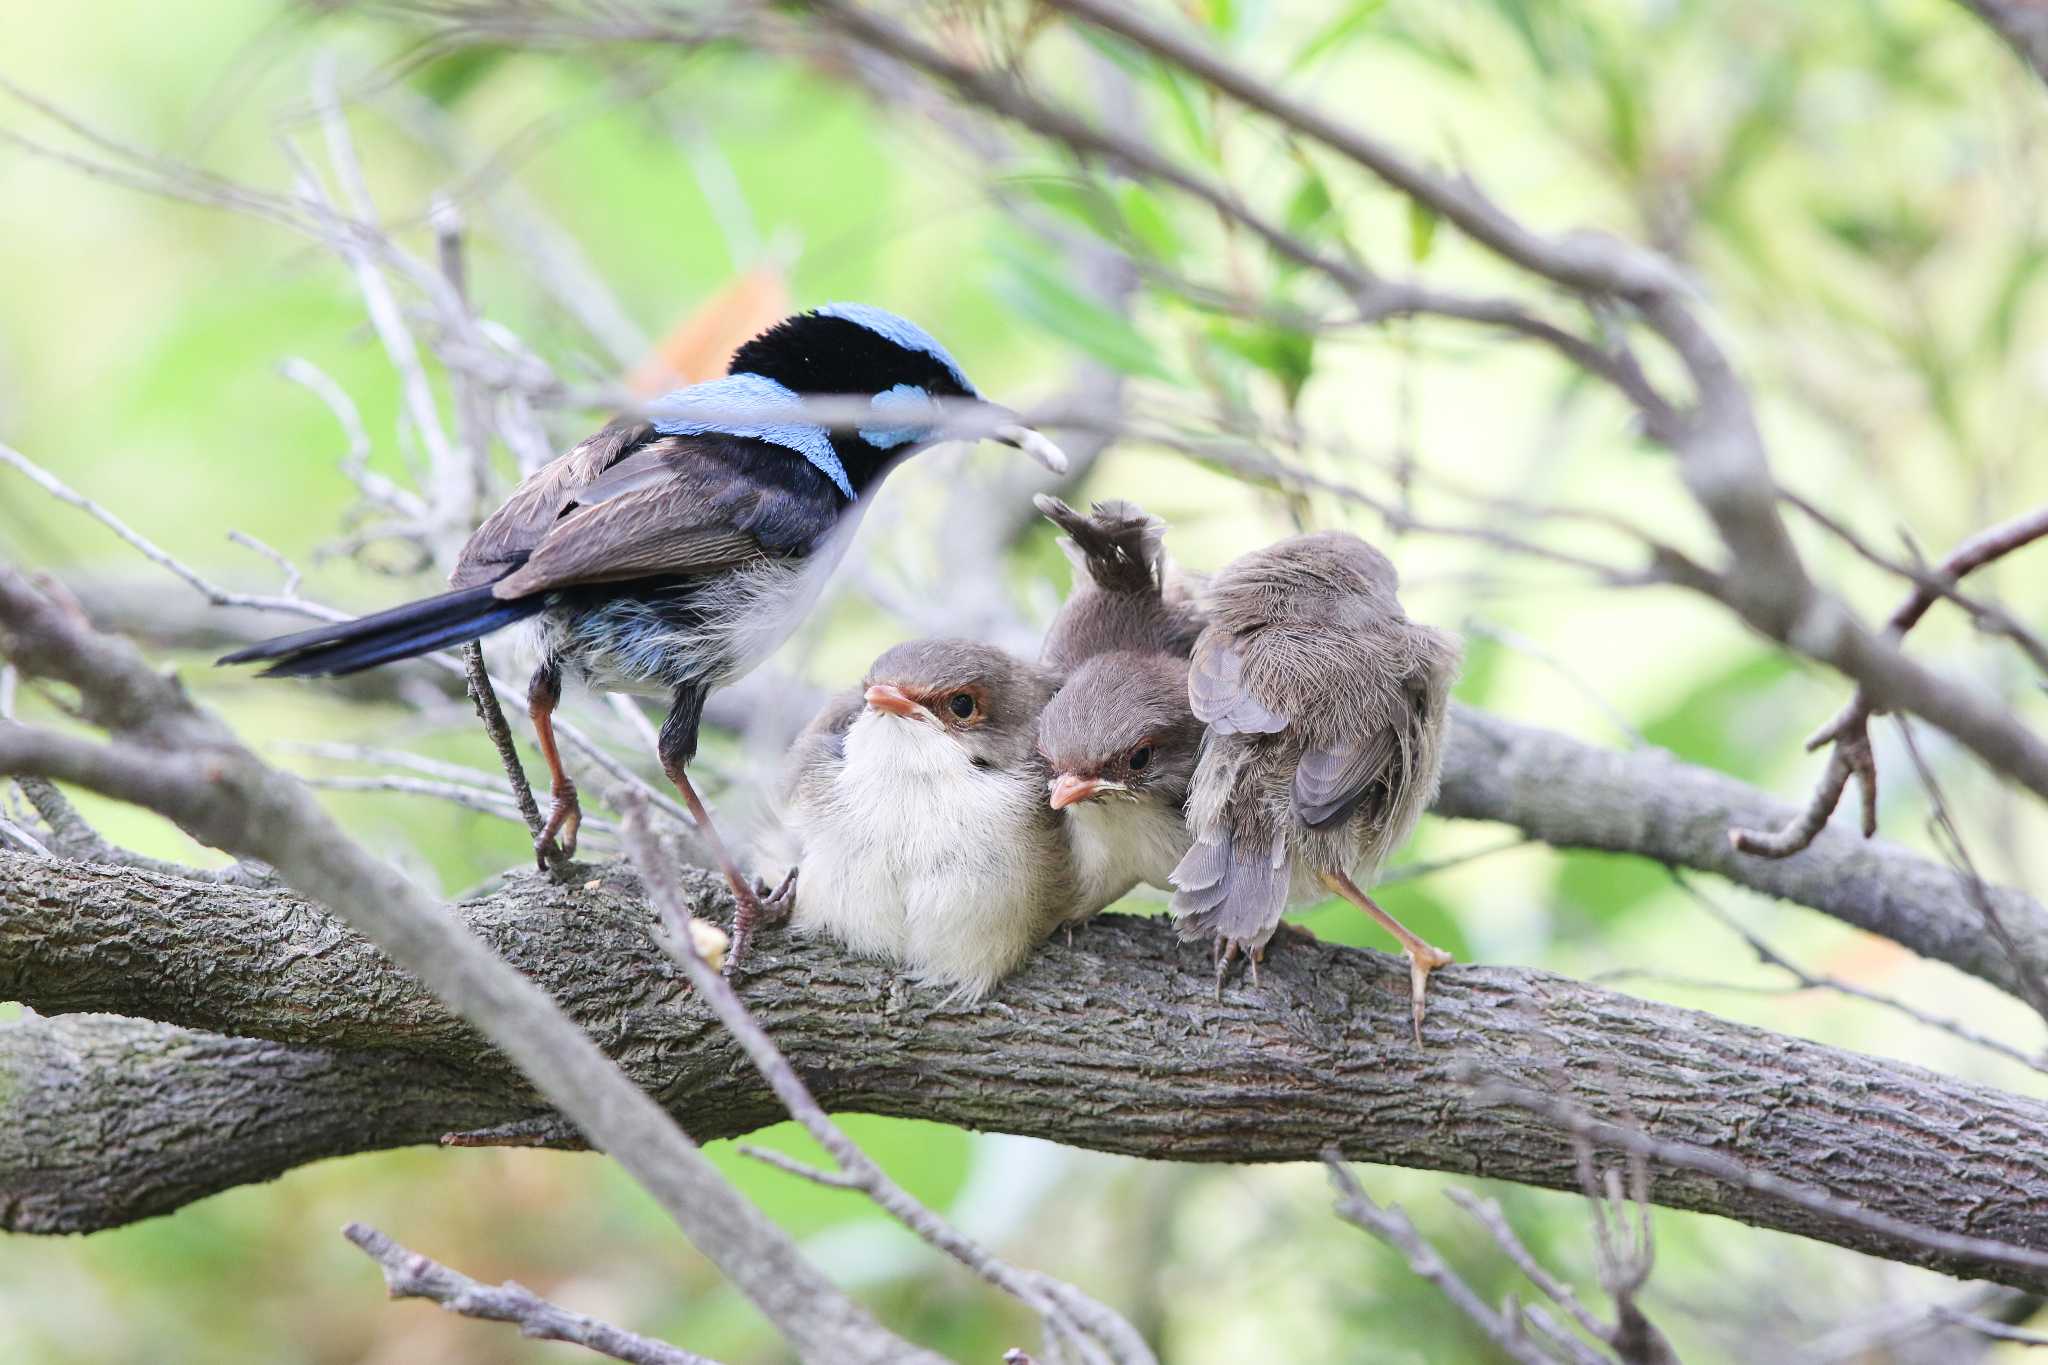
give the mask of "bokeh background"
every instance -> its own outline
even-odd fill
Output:
[[[1214,426],[1251,423],[1304,467],[1398,501],[1404,463],[1490,495],[1601,506],[1686,546],[1710,545],[1665,453],[1638,442],[1619,403],[1529,348],[1442,323],[1328,331],[1247,320],[1153,279],[1116,307],[1079,278],[1074,241],[1103,236],[1257,304],[1328,315],[1330,301],[1196,210],[1126,184],[1103,189],[1042,148],[992,166],[921,112],[795,62],[749,52],[426,51],[404,17],[255,0],[150,8],[91,1],[9,7],[0,76],[108,135],[279,193],[292,186],[286,145],[319,154],[310,93],[333,73],[385,227],[424,254],[432,201],[451,195],[469,222],[474,301],[577,385],[603,389],[763,303],[867,299],[923,321],[992,395],[1020,405],[1056,397],[1080,362],[1127,373],[1134,403]],[[1974,528],[2048,497],[2039,433],[2048,414],[2048,95],[1960,5],[1924,0],[1786,6],[1770,0],[1501,0],[1463,5],[1207,0],[1187,12],[1244,61],[1422,155],[1465,168],[1538,226],[1594,225],[1653,242],[1686,265],[1758,397],[1780,479],[1892,551],[1938,553]],[[353,496],[333,415],[278,367],[300,356],[332,375],[360,409],[378,471],[408,477],[398,386],[347,271],[321,245],[270,223],[117,185],[31,148],[93,150],[27,100],[0,96],[0,437],[221,583],[269,592],[278,569],[225,537],[241,530],[305,566],[308,593],[351,608],[392,601],[427,582],[400,546],[334,552]],[[423,1149],[329,1161],[134,1227],[75,1240],[0,1239],[0,1360],[30,1362],[469,1362],[567,1359],[502,1329],[383,1299],[375,1272],[336,1231],[357,1218],[482,1279],[514,1278],[572,1306],[737,1363],[782,1358],[765,1324],[601,1157]],[[1153,1165],[928,1124],[851,1118],[848,1126],[903,1183],[1012,1257],[1083,1285],[1128,1313],[1174,1362],[1488,1359],[1483,1341],[1391,1252],[1334,1220],[1320,1170]],[[1351,527],[1396,557],[1414,614],[1466,632],[1463,700],[1608,745],[1652,744],[1796,798],[1819,770],[1799,744],[1847,692],[1675,590],[1621,592],[1467,539],[1401,533],[1347,498],[1246,484],[1215,460],[1132,440],[1101,460],[1085,491],[1134,498],[1169,519],[1179,559],[1206,568],[1301,525]],[[1514,844],[1500,830],[1428,820],[1403,860],[1453,864],[1386,889],[1389,908],[1462,960],[1536,965],[2038,1094],[2042,1076],[1887,1011],[1790,984],[1649,863]],[[1392,273],[1418,268],[1485,287],[1507,277],[1401,202],[1111,45],[950,7],[935,22],[963,52],[1020,43],[1047,90],[1091,109],[1113,98],[1132,128],[1225,178],[1301,232]],[[1938,1278],[1716,1221],[1660,1213],[1651,1306],[1688,1359],[1775,1359],[1880,1305],[1941,1292]],[[730,1176],[906,1332],[955,1358],[989,1360],[1033,1335],[1025,1317],[849,1196],[808,1186],[714,1146]],[[877,592],[843,592],[777,665],[810,684],[841,685],[954,593],[938,553],[950,502],[1009,456],[990,447],[928,455],[895,478],[865,532]],[[1714,902],[1796,960],[2039,1051],[2040,1020],[1979,983],[1816,915],[1703,882]],[[191,653],[171,656],[248,737],[309,774],[361,773],[289,746],[311,740],[394,746],[486,771],[491,755],[471,726],[212,673]],[[523,862],[524,831],[497,817],[390,791],[331,795],[356,834],[452,895]],[[178,590],[102,528],[0,468],[0,551],[113,592]],[[1988,876],[2042,887],[2046,821],[1926,731],[1921,740]],[[1426,1173],[1368,1170],[1368,1188],[1400,1203],[1489,1297],[1513,1287],[1512,1270]],[[1481,1183],[1551,1266],[1590,1285],[1591,1240],[1580,1200]],[[2042,711],[2016,660],[1938,609],[1912,648]],[[1019,544],[1000,592],[1021,622],[1043,623],[1067,583],[1048,531]],[[1410,480],[1421,509],[1606,554],[1623,542],[1462,502],[1440,485]],[[615,324],[606,337],[533,282],[532,243],[580,260]],[[1871,616],[1890,610],[1896,583],[1801,525],[1812,562]],[[219,862],[152,817],[79,798],[111,838],[166,858]],[[1927,848],[1925,798],[1887,728],[1885,834]],[[2046,628],[2039,566],[2018,558],[1978,586]],[[1333,905],[1303,917],[1321,937],[1386,948],[1358,915]],[[744,782],[772,770],[772,756],[714,740],[713,761]],[[565,405],[544,418],[564,445],[602,415]]]

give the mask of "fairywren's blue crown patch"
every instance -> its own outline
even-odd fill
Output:
[[[721,434],[763,441],[793,450],[827,476],[850,501],[856,496],[846,470],[825,427],[800,421],[778,420],[749,421],[747,414],[796,407],[804,400],[797,393],[777,381],[758,374],[740,372],[674,391],[648,404],[647,415],[657,433],[674,436]]]
[[[817,315],[836,318],[855,323],[908,350],[928,355],[941,364],[968,396],[979,397],[978,391],[948,351],[931,335],[907,319],[875,306],[851,302],[826,304],[815,310]]]

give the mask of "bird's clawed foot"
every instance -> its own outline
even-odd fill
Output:
[[[1455,960],[1451,954],[1419,939],[1415,939],[1410,943],[1403,943],[1403,952],[1409,961],[1411,976],[1411,1008],[1414,1040],[1419,1048],[1423,1045],[1422,1027],[1425,1015],[1425,999],[1428,977],[1433,970],[1452,964]]]
[[[771,891],[765,880],[756,879],[755,890],[760,902],[763,923],[778,924],[787,920],[795,910],[798,875],[799,869],[792,865],[780,884]]]
[[[798,868],[792,867],[779,886],[770,892],[764,882],[758,882],[751,888],[735,876],[729,880],[737,907],[731,939],[723,970],[729,977],[748,949],[755,930],[760,927],[778,925],[788,920],[796,905]]]
[[[534,844],[536,863],[540,871],[549,871],[552,865],[572,858],[576,850],[581,819],[580,801],[574,782],[564,776],[551,787],[552,810]]]
[[[1212,943],[1212,953],[1215,963],[1215,993],[1218,1000],[1222,999],[1222,993],[1233,966],[1241,956],[1246,964],[1251,985],[1255,989],[1260,985],[1259,968],[1263,960],[1264,944],[1246,945],[1240,941],[1219,935]]]

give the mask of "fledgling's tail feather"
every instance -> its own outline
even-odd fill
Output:
[[[275,638],[223,656],[218,664],[273,661],[263,676],[304,677],[344,675],[476,639],[541,611],[545,604],[540,596],[510,601],[494,598],[490,583],[409,603],[380,613]]]
[[[1084,516],[1056,497],[1042,493],[1033,499],[1040,512],[1066,532],[1071,541],[1061,544],[1078,571],[1086,572],[1101,590],[1126,593],[1159,592],[1164,579],[1164,522],[1128,500],[1114,499],[1093,503],[1090,515]]]
[[[1197,839],[1169,877],[1175,889],[1171,909],[1182,941],[1217,938],[1256,949],[1269,939],[1285,913],[1291,881],[1283,844],[1276,842],[1269,856],[1241,857],[1228,833]]]

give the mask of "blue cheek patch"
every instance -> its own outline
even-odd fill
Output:
[[[922,415],[929,410],[930,396],[922,387],[908,384],[899,384],[873,397],[870,404],[884,417],[907,417],[914,413]],[[884,451],[929,439],[932,428],[924,423],[889,427],[861,427],[858,434],[868,443]]]
[[[841,302],[826,305],[814,310],[818,315],[850,321],[907,350],[928,355],[947,370],[967,396],[978,397],[978,392],[951,355],[936,339],[912,322],[886,310],[866,304]]]
[[[747,414],[753,411],[771,411],[801,404],[801,396],[779,382],[761,375],[742,372],[669,393],[647,406],[649,420],[658,433],[674,436],[720,434],[762,441],[792,450],[828,477],[849,501],[856,496],[844,466],[825,427],[807,423],[778,420],[748,421]]]

